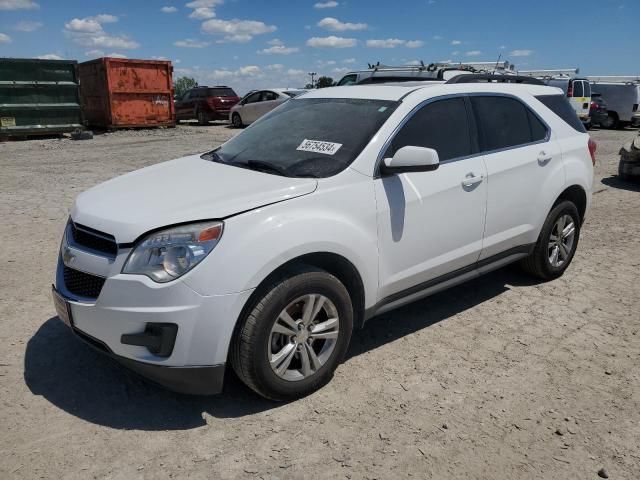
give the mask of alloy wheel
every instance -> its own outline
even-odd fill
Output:
[[[567,214],[563,214],[555,222],[550,235],[548,246],[548,256],[551,266],[558,268],[562,266],[567,260],[571,254],[575,238],[575,224],[573,218]]]
[[[299,381],[314,375],[328,360],[336,347],[339,331],[339,320],[336,305],[328,298],[319,294],[310,294],[298,298],[288,304],[278,316],[272,327],[269,337],[268,357],[271,368],[278,377],[290,381]]]

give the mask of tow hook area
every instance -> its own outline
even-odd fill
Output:
[[[157,356],[164,357],[169,357],[173,350],[178,329],[177,324],[167,323],[147,323],[143,333],[131,334],[122,334],[120,343],[128,345],[142,346],[147,348],[149,352]]]

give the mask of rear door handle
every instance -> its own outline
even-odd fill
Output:
[[[538,156],[538,162],[542,167],[551,161],[553,157],[552,156],[547,154],[545,151],[541,151]]]
[[[484,175],[475,175],[474,173],[470,172],[465,177],[462,181],[461,183],[463,187],[470,187],[479,183],[483,181],[484,177]]]

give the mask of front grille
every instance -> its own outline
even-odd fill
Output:
[[[65,285],[68,291],[78,296],[97,299],[105,282],[105,278],[83,272],[64,266],[64,270],[63,272]]]
[[[71,230],[74,242],[79,245],[90,249],[108,254],[113,256],[117,255],[118,248],[114,236],[94,230],[71,222]]]

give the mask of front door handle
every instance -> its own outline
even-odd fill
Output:
[[[552,156],[547,154],[545,151],[541,151],[538,156],[538,162],[542,167],[551,161],[553,157]]]
[[[472,171],[465,176],[461,183],[463,187],[471,187],[483,181],[484,177],[484,175],[475,175]]]

